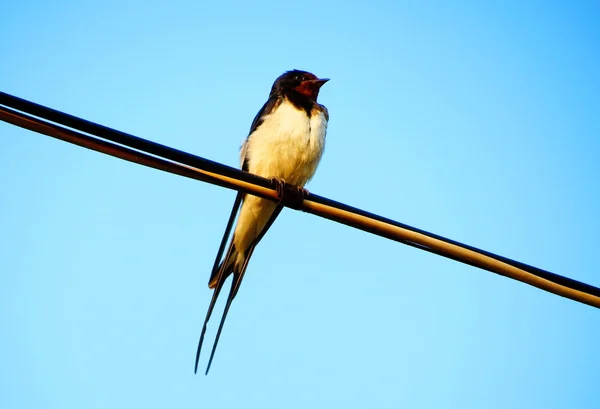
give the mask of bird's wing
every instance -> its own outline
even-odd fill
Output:
[[[234,222],[245,194],[241,192],[238,192],[231,211],[229,218],[211,273],[208,286],[215,289],[205,319],[198,346],[195,365],[195,372],[196,372],[207,325],[223,285],[228,275],[225,270],[228,268],[228,260],[232,255],[235,250],[233,246],[233,241],[230,242],[229,248],[223,262],[221,261],[225,247],[229,239]],[[267,223],[261,232],[252,243],[247,251],[245,262],[239,272],[235,274],[224,311],[212,350],[206,373],[208,373],[220,336],[222,328],[230,306],[233,299],[237,293],[246,269],[250,257],[255,247],[262,238],[282,209],[281,204],[275,210]],[[249,134],[242,145],[240,157],[242,171],[248,171],[248,165],[247,150],[250,137],[264,121],[264,117],[272,112],[282,102],[282,97],[276,96],[271,96],[259,111],[255,117],[252,123]]]
[[[328,110],[324,105],[320,105],[319,103],[319,106],[323,111],[326,121],[329,122],[329,115]]]
[[[215,259],[209,280],[209,288],[214,287],[213,283],[214,283],[217,275],[219,271],[219,265],[223,255],[224,250],[230,235],[233,224],[238,212],[244,195],[242,192],[238,192],[231,211],[226,227],[224,234],[222,238],[218,252]]]
[[[240,157],[241,167],[243,171],[248,171],[248,158],[246,157],[249,138],[264,121],[264,116],[272,112],[281,102],[281,97],[273,96],[267,100],[267,101],[259,111],[253,120],[249,134],[243,143],[241,148]],[[209,282],[209,287],[212,287],[210,283],[214,283],[218,270],[219,262],[221,261],[225,247],[229,238],[233,224],[239,210],[242,201],[244,197],[244,193],[238,192],[232,208],[226,228],[210,275]]]
[[[240,161],[242,170],[248,171],[248,161],[247,154],[248,144],[251,136],[258,128],[264,121],[264,117],[274,111],[276,107],[280,105],[283,99],[284,98],[280,96],[275,95],[270,97],[267,101],[259,111],[253,120],[248,137],[244,141],[241,147],[240,156]]]

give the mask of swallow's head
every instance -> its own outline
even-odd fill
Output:
[[[298,70],[291,70],[278,77],[272,87],[271,94],[278,92],[284,93],[295,92],[305,96],[311,100],[316,102],[320,87],[330,79],[321,79],[309,72]]]

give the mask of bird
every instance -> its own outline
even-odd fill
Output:
[[[314,175],[323,154],[329,117],[328,109],[317,102],[320,89],[330,79],[320,78],[309,72],[295,69],[283,73],[274,81],[268,99],[254,118],[249,132],[240,149],[240,164],[243,171],[274,180],[277,186],[290,185],[296,186],[303,194],[308,193],[303,187]],[[253,251],[282,209],[282,205],[266,199],[238,192],[209,278],[209,288],[214,290],[205,318],[197,349],[194,371],[196,373],[206,330],[217,299],[227,278],[233,274],[231,286],[215,338],[205,374],[209,372],[227,314],[240,286]],[[230,241],[229,237],[239,210],[239,216]],[[223,253],[228,240],[230,244],[223,258]]]

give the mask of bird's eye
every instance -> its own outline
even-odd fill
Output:
[[[303,77],[299,75],[295,76],[295,81],[300,82],[304,81],[303,80]]]

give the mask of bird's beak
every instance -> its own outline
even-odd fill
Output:
[[[324,84],[330,80],[327,78],[322,78],[324,79],[307,80],[303,82],[311,85],[311,88],[317,89],[318,90]]]
[[[331,79],[327,78],[322,78],[324,79],[320,79],[314,80],[314,82],[317,86],[319,88]]]

